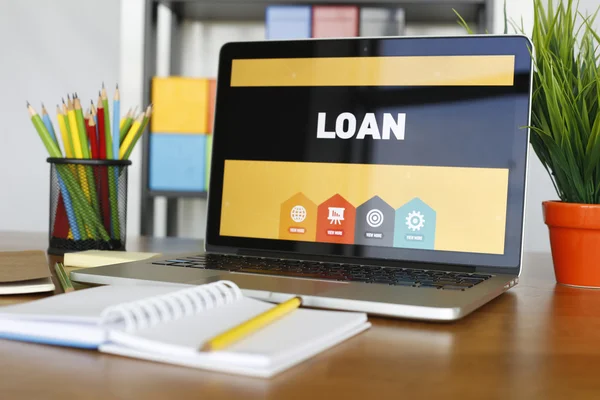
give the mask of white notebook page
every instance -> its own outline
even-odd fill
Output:
[[[284,316],[253,334],[232,345],[225,350],[211,353],[221,357],[230,358],[233,362],[260,364],[272,362],[276,357],[285,357],[286,352],[292,352],[305,347],[309,347],[315,342],[330,336],[338,336],[367,321],[366,315],[362,313],[351,313],[304,309],[300,308]],[[276,305],[249,298],[245,298],[236,303],[205,311],[198,314],[129,333],[125,332],[111,332],[110,338],[116,343],[141,350],[169,355],[193,356],[198,354],[198,348],[212,337],[245,321],[275,306]]]
[[[178,289],[171,286],[104,286],[75,291],[67,294],[57,295],[26,303],[8,306],[0,308],[0,320],[5,319],[23,319],[41,321],[74,322],[85,323],[98,323],[101,312],[106,307],[129,301],[170,293]]]

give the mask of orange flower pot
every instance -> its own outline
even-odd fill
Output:
[[[548,227],[552,254],[556,279],[558,283],[575,286],[600,288],[600,205],[588,204],[566,203],[558,201],[547,201],[542,203],[544,220]]]

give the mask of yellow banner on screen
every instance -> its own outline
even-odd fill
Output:
[[[493,168],[439,167],[419,166],[346,164],[294,162],[225,160],[220,234],[226,236],[274,239],[284,239],[320,241],[310,227],[318,223],[317,208],[338,194],[353,207],[358,207],[377,195],[392,208],[397,210],[417,196],[437,212],[437,226],[435,234],[435,250],[457,251],[496,254],[503,254],[504,248],[509,169]],[[282,217],[289,218],[289,211],[285,205],[301,204],[305,216],[300,224],[293,224],[294,231],[282,232],[280,222]]]
[[[262,87],[309,86],[512,86],[514,82],[514,69],[515,59],[513,55],[495,55],[491,56],[416,56],[370,57],[308,58],[248,59],[236,59],[232,61],[231,87]]]

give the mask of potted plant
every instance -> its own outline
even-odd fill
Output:
[[[557,282],[568,285],[600,288],[600,77],[598,49],[600,45],[600,37],[592,27],[596,15],[584,16],[577,9],[572,0],[565,0],[554,6],[552,0],[534,0],[534,24],[532,38],[534,49],[534,67],[531,130],[530,141],[535,152],[548,173],[560,200],[556,201],[543,201],[542,206],[544,220],[548,227],[555,274]],[[466,22],[459,16],[461,24],[470,32]],[[516,30],[524,33],[522,26]]]

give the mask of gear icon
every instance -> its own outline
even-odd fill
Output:
[[[424,227],[425,220],[423,215],[420,212],[416,211],[411,211],[406,218],[406,224],[409,229],[413,231],[418,231],[422,228]]]

